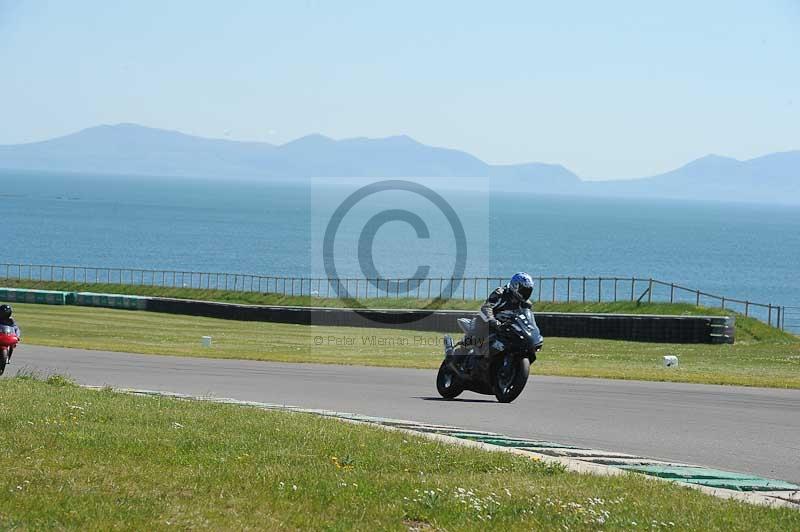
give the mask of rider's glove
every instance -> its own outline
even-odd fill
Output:
[[[497,319],[493,318],[488,322],[490,328],[494,331],[497,331],[500,327],[500,323]]]

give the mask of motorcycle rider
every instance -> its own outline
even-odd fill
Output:
[[[522,309],[530,309],[532,306],[529,299],[533,291],[533,280],[531,276],[524,272],[519,272],[513,275],[509,283],[494,290],[488,297],[482,306],[479,314],[483,321],[492,331],[496,331],[499,327],[499,323],[496,317],[498,313],[509,310],[512,311],[518,311]]]
[[[533,290],[533,278],[525,272],[519,272],[513,275],[509,283],[494,290],[488,297],[481,307],[478,318],[472,320],[472,330],[466,334],[462,342],[463,346],[473,345],[481,352],[486,337],[493,332],[497,332],[501,325],[497,318],[498,314],[505,311],[512,311],[517,312],[523,309],[531,309],[532,305],[529,300]],[[461,351],[462,355],[466,355],[465,351]]]
[[[2,304],[0,307],[0,325],[5,326],[12,327],[14,330],[16,335],[20,340],[22,336],[20,329],[12,317],[13,310],[11,306],[7,304]],[[9,361],[13,353],[13,349],[11,349],[8,354]]]

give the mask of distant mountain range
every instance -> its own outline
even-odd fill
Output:
[[[517,188],[548,194],[569,194],[602,196],[675,198],[800,204],[800,151],[775,153],[744,161],[710,154],[665,174],[630,180],[608,181],[585,181],[561,165],[534,163],[507,165],[490,165],[465,152],[424,145],[405,135],[376,139],[360,137],[338,141],[318,134],[310,135],[282,145],[203,138],[134,124],[119,124],[93,127],[69,135],[35,143],[0,146],[0,169],[154,176],[278,179],[310,177],[489,177],[492,182],[502,182],[507,190]]]

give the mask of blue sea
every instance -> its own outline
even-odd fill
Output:
[[[333,244],[336,270],[342,276],[362,277],[371,264],[384,277],[410,277],[422,265],[429,267],[428,276],[449,277],[454,270],[457,245],[452,221],[436,202],[411,190],[390,190],[362,197],[348,213],[334,212],[362,183],[337,184],[311,180],[293,183],[266,183],[191,179],[1,172],[4,236],[2,263],[68,264],[121,268],[175,269],[201,271],[324,277],[323,242],[334,213],[340,222]],[[726,296],[782,305],[800,305],[800,208],[745,204],[542,196],[500,189],[498,184],[464,184],[471,190],[461,190],[457,180],[424,183],[454,210],[466,236],[464,275],[506,277],[521,269],[537,275],[651,277]]]

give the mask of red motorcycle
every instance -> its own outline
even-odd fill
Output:
[[[0,375],[2,375],[14,349],[19,342],[19,337],[15,328],[10,326],[0,325]]]

